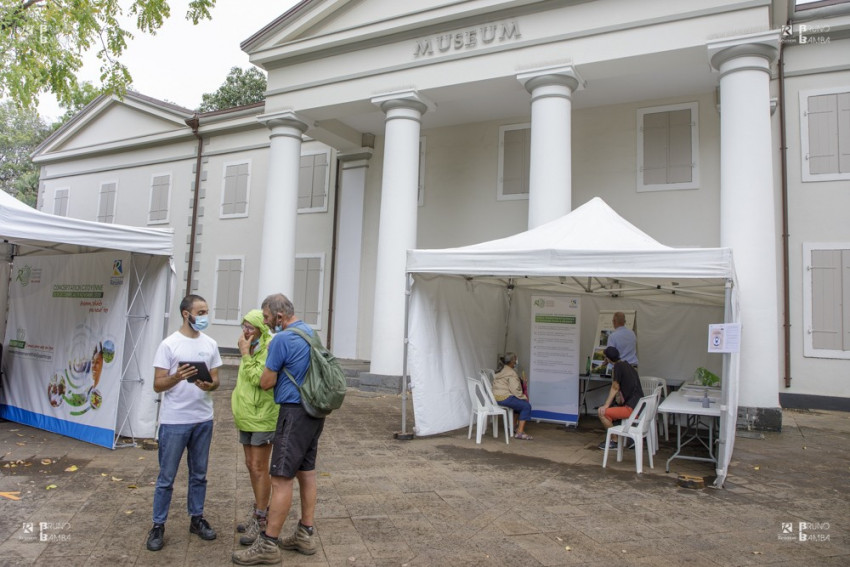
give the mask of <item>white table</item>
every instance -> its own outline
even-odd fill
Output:
[[[719,428],[720,406],[720,390],[709,389],[709,407],[703,407],[702,399],[705,388],[699,387],[686,386],[681,389],[671,393],[658,407],[659,412],[668,414],[681,415],[685,421],[685,434],[682,433],[682,424],[680,420],[676,419],[677,433],[677,451],[667,460],[666,471],[670,472],[670,462],[675,458],[690,460],[717,462],[717,458],[714,453],[714,429]],[[709,457],[681,455],[682,448],[696,441],[708,450]],[[707,441],[700,433],[700,425],[707,425],[708,437]],[[707,424],[702,420],[709,418]]]

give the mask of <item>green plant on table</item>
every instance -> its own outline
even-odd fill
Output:
[[[694,373],[694,382],[704,386],[710,387],[718,385],[720,382],[720,378],[715,374],[703,367],[698,367]]]

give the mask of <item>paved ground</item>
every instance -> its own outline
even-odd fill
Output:
[[[670,445],[662,445],[654,469],[636,476],[632,454],[602,470],[602,452],[594,447],[604,437],[595,420],[582,421],[577,431],[546,423],[528,425],[534,440],[505,442],[486,435],[481,445],[467,439],[465,429],[429,438],[398,442],[392,434],[400,429],[400,397],[351,391],[343,408],[328,418],[319,453],[319,501],[317,523],[320,551],[311,558],[284,551],[284,565],[411,566],[707,565],[850,565],[850,413],[785,411],[783,433],[739,437],[725,490],[678,488],[677,473],[707,476],[714,472],[709,464],[676,462],[670,474],[663,472]],[[216,393],[216,417],[206,515],[220,536],[210,543],[189,534],[185,506],[185,465],[181,466],[162,552],[147,552],[144,543],[150,524],[153,484],[158,471],[156,452],[133,447],[112,451],[9,422],[0,423],[0,493],[20,492],[20,501],[0,497],[0,565],[204,565],[230,565],[230,553],[239,547],[233,530],[252,502],[248,477],[229,411],[229,392],[235,378],[232,370],[222,373],[224,387]],[[284,530],[293,529],[295,511]]]

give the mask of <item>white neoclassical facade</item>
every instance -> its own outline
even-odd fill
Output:
[[[294,297],[301,316],[321,332],[339,356],[369,360],[374,384],[402,374],[405,297],[404,259],[408,249],[459,246],[511,235],[553,220],[598,195],[632,223],[662,243],[679,247],[731,247],[737,268],[743,322],[740,403],[749,422],[769,428],[779,426],[779,406],[850,407],[850,227],[844,218],[850,203],[850,3],[833,1],[705,0],[690,2],[606,0],[360,0],[305,0],[241,44],[253,63],[269,73],[265,104],[202,115],[133,93],[123,100],[99,99],[39,148],[35,160],[42,165],[40,209],[82,218],[175,229],[178,279],[213,304],[212,334],[222,346],[234,341],[240,314],[278,290]],[[641,371],[661,375],[681,373],[675,362],[642,354]]]

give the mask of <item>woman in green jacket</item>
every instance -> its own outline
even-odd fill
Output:
[[[251,518],[246,524],[240,524],[236,529],[246,534],[240,537],[240,544],[250,545],[265,528],[271,488],[269,472],[269,461],[280,407],[274,401],[273,390],[263,390],[260,386],[260,378],[265,367],[268,345],[271,340],[270,331],[263,321],[262,311],[256,309],[248,312],[242,320],[242,330],[238,342],[241,358],[236,385],[233,391],[231,401],[235,424],[239,432],[239,442],[243,445],[246,466],[249,472],[255,501]]]

